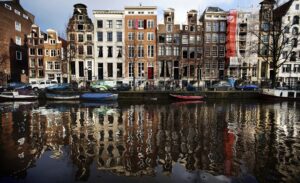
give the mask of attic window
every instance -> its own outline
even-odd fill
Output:
[[[24,14],[23,13],[23,18],[27,19],[28,21],[28,16]]]
[[[5,3],[5,8],[10,9],[8,10],[12,10],[11,6],[6,4]]]
[[[15,9],[15,11],[14,9],[15,14],[20,15],[21,14],[20,11],[19,11]]]

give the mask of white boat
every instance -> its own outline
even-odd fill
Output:
[[[58,100],[71,100],[78,99],[80,98],[80,94],[74,93],[46,93],[46,97],[47,99]]]
[[[19,94],[19,92],[17,91],[6,91],[8,92],[4,92],[0,93],[0,100],[34,100],[38,98],[38,96],[34,94]]]
[[[283,99],[296,100],[300,100],[300,90],[296,90],[280,89],[263,89],[261,93],[262,97],[265,98],[274,98]]]

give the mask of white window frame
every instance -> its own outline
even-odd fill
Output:
[[[16,35],[15,40],[16,44],[20,46],[21,46],[22,42],[22,41],[21,37],[17,36]]]
[[[15,21],[15,30],[21,32],[21,23],[17,21]]]
[[[147,35],[147,40],[149,41],[153,41],[154,39],[154,33],[152,32],[148,32]]]
[[[147,54],[148,58],[153,58],[154,56],[154,48],[155,50],[154,45],[148,45],[148,51],[147,49],[148,56]]]

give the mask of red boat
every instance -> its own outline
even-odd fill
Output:
[[[182,100],[200,100],[204,98],[203,96],[198,96],[184,95],[178,95],[170,94],[170,96],[172,96],[174,98]]]

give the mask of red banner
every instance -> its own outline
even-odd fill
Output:
[[[230,10],[229,15],[227,17],[227,35],[226,52],[226,56],[229,60],[230,57],[235,57],[237,56],[236,49],[236,41],[237,23],[237,11],[235,10]]]

